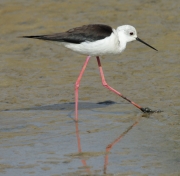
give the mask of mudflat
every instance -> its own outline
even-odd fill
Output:
[[[179,29],[180,25],[179,11],[180,1],[144,1],[136,0],[118,1],[114,0],[108,1],[101,0],[83,1],[78,0],[74,1],[69,0],[65,1],[43,1],[5,0],[0,2],[1,7],[0,12],[1,39],[0,46],[0,144],[0,175],[4,176],[35,175],[51,176],[66,175],[143,175],[175,176],[180,174],[180,127],[180,71]],[[126,49],[121,55],[109,56],[103,56],[101,60],[107,82],[121,93],[144,107],[163,110],[161,113],[146,115],[125,101],[102,86],[96,59],[92,57],[82,79],[79,91],[79,123],[74,123],[74,84],[86,57],[73,52],[54,42],[48,42],[30,39],[17,38],[20,36],[29,35],[49,34],[66,31],[71,28],[91,23],[102,23],[107,24],[115,28],[121,25],[128,24],[132,25],[137,29],[138,37],[159,50],[157,52],[136,41],[128,44]]]

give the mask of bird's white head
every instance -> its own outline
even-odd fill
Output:
[[[135,28],[133,26],[127,25],[122,25],[124,26],[119,26],[117,29],[118,36],[120,41],[129,42],[136,40],[137,36],[137,32]]]
[[[124,50],[126,46],[126,43],[129,42],[136,40],[144,44],[157,51],[159,51],[153,47],[145,42],[139,38],[137,37],[137,33],[136,29],[132,26],[128,25],[122,25],[124,26],[119,26],[116,31],[121,45],[121,50]]]

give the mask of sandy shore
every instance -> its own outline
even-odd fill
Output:
[[[0,2],[1,7],[0,14],[1,35],[0,50],[1,55],[0,66],[0,175],[5,176],[33,175],[37,176],[80,175],[105,175],[109,176],[128,175],[140,175],[178,176],[180,172],[180,142],[179,138],[180,130],[180,88],[179,31],[180,24],[179,13],[180,1],[134,1],[130,0],[124,1],[106,1],[102,0],[98,1],[69,1],[39,1],[8,0]],[[80,104],[79,111],[79,122],[74,124],[74,83],[85,60],[85,56],[80,55],[61,47],[57,43],[18,38],[17,36],[55,33],[67,30],[76,26],[97,22],[109,24],[115,28],[123,24],[130,24],[136,27],[139,37],[160,51],[156,52],[146,46],[137,42],[129,43],[125,52],[117,56],[102,56],[102,63],[107,82],[113,87],[132,100],[145,107],[147,106],[153,109],[160,109],[164,112],[147,116],[121,98],[102,87],[96,60],[91,59],[81,83],[79,95]]]

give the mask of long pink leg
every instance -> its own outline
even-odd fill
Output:
[[[86,59],[86,60],[82,68],[82,70],[81,70],[77,80],[76,79],[75,88],[75,121],[78,121],[78,91],[80,84],[81,79],[85,70],[90,58],[90,57],[89,55]]]
[[[105,79],[102,67],[101,68],[101,64],[99,56],[95,57],[97,58],[97,60],[99,68],[102,81],[103,86],[115,93],[120,96],[124,99],[126,100],[138,108],[142,111],[144,112],[146,110],[146,108],[143,108],[134,102],[130,100],[124,96],[119,92],[114,89],[108,85]],[[147,110],[151,110],[149,109],[147,109]]]

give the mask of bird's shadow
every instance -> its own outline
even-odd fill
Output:
[[[53,104],[50,105],[36,106],[26,108],[16,109],[7,109],[3,111],[22,111],[39,110],[51,110],[49,111],[67,110],[69,111],[74,110],[75,103],[73,102],[68,102],[70,103]],[[113,101],[109,100],[105,101],[96,103],[86,102],[79,102],[78,107],[79,110],[91,109],[102,108],[113,105],[114,104],[120,104]]]

